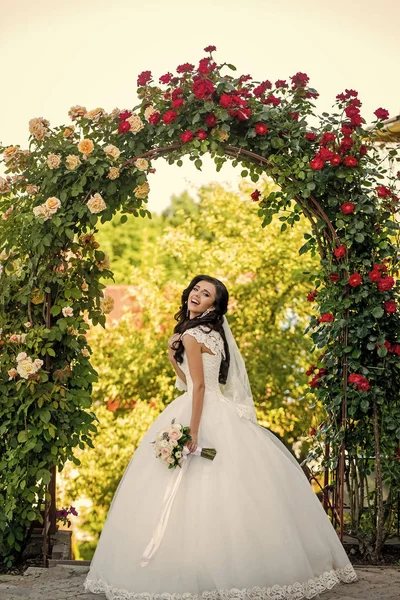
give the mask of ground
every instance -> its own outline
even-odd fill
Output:
[[[23,575],[0,575],[0,600],[20,600],[24,598],[32,600],[105,600],[105,596],[86,593],[83,588],[83,582],[89,567],[81,567],[59,565],[53,568],[45,569],[31,567],[27,569]],[[374,567],[370,566],[364,567],[355,567],[360,581],[349,584],[341,584],[336,586],[331,590],[320,595],[321,600],[400,600],[400,567]]]

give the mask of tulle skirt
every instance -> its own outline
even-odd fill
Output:
[[[130,461],[115,494],[84,585],[87,591],[105,594],[108,600],[185,600],[250,599],[296,600],[313,597],[340,582],[350,583],[358,578],[334,529],[302,470],[286,448],[270,431],[239,416],[234,406],[220,395],[206,391],[198,438],[199,446],[216,448],[217,454],[213,461],[190,454],[172,504],[162,540],[156,553],[145,567],[141,565],[143,555],[160,521],[166,489],[175,473],[155,458],[152,442],[158,431],[169,424],[173,418],[184,425],[190,425],[191,399],[186,392],[171,402],[150,427]]]

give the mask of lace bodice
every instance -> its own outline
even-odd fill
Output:
[[[196,327],[186,330],[181,336],[189,335],[193,336],[199,343],[203,343],[213,354],[206,352],[202,353],[205,388],[205,392],[211,391],[220,394],[221,390],[219,380],[220,363],[225,357],[224,343],[220,333],[214,330],[207,332],[208,327],[203,329],[200,325]],[[193,383],[190,375],[186,351],[183,352],[183,362],[179,365],[186,377],[187,385],[177,376],[175,385],[179,390],[191,392],[193,387]]]

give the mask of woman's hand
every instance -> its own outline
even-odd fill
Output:
[[[185,444],[188,448],[190,452],[194,452],[196,449],[198,445],[198,435],[199,434],[190,432],[192,439]]]

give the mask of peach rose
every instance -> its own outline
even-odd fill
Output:
[[[60,166],[61,160],[61,156],[62,155],[50,153],[52,154],[49,154],[47,160],[47,164],[50,169],[56,169]]]
[[[99,121],[101,117],[106,116],[106,111],[102,108],[96,108],[87,112],[84,116],[89,119],[97,123]]]
[[[3,155],[4,161],[6,164],[18,158],[21,152],[18,146],[9,146],[4,150]]]
[[[2,219],[5,220],[7,220],[14,209],[14,205],[11,205],[2,215]]]
[[[118,159],[121,153],[120,150],[114,145],[110,144],[104,147],[104,152],[105,152],[107,156],[111,156],[114,159]]]
[[[81,353],[84,357],[86,357],[90,356],[90,352],[89,352],[88,348],[84,347],[86,348],[82,348]]]
[[[108,314],[113,310],[114,306],[114,300],[111,296],[107,295],[100,299],[100,307],[103,313],[104,314]]]
[[[148,161],[144,158],[138,158],[134,163],[135,167],[139,170],[141,171],[145,171],[148,169],[149,165]]]
[[[114,180],[120,177],[120,172],[118,168],[116,167],[110,167],[107,177],[111,180]]]
[[[65,128],[63,132],[63,137],[66,139],[70,137],[73,137],[75,133],[75,128],[72,124],[72,126]]]
[[[41,118],[34,118],[29,121],[29,130],[32,136],[40,140],[44,139],[45,137],[49,135],[48,126],[49,128],[49,121],[45,119],[40,117]]]
[[[89,288],[88,284],[86,283],[88,282],[83,282],[81,285],[81,290],[85,292],[87,292]]]
[[[28,184],[26,188],[26,191],[29,195],[33,195],[37,194],[38,190],[38,188],[36,185]]]
[[[10,190],[8,182],[2,177],[0,177],[0,193],[6,193]]]
[[[18,373],[18,372],[15,368],[11,368],[13,369],[8,370],[9,380],[15,378]]]
[[[143,199],[147,197],[150,191],[150,189],[149,184],[146,182],[141,185],[137,186],[134,190],[134,194],[136,198],[141,199]]]
[[[49,197],[45,202],[44,204],[49,212],[54,215],[61,206],[61,202],[58,198],[54,197]]]
[[[90,197],[87,203],[87,205],[89,209],[92,214],[96,214],[102,212],[107,206],[104,200],[100,194],[99,193],[95,193],[94,195]]]
[[[81,163],[80,158],[76,155],[68,155],[66,159],[66,167],[67,169],[72,171],[76,169]]]
[[[78,146],[78,150],[83,154],[90,154],[94,149],[94,145],[92,140],[88,139],[83,139],[79,142]]]
[[[68,113],[68,114],[73,121],[80,117],[86,116],[87,110],[84,106],[77,105],[72,107],[71,108]]]
[[[130,123],[130,131],[135,134],[139,132],[142,128],[143,129],[144,125],[141,119],[138,115],[134,114],[126,120]]]
[[[64,317],[69,317],[73,316],[73,311],[72,307],[68,306],[62,308],[62,313]]]

